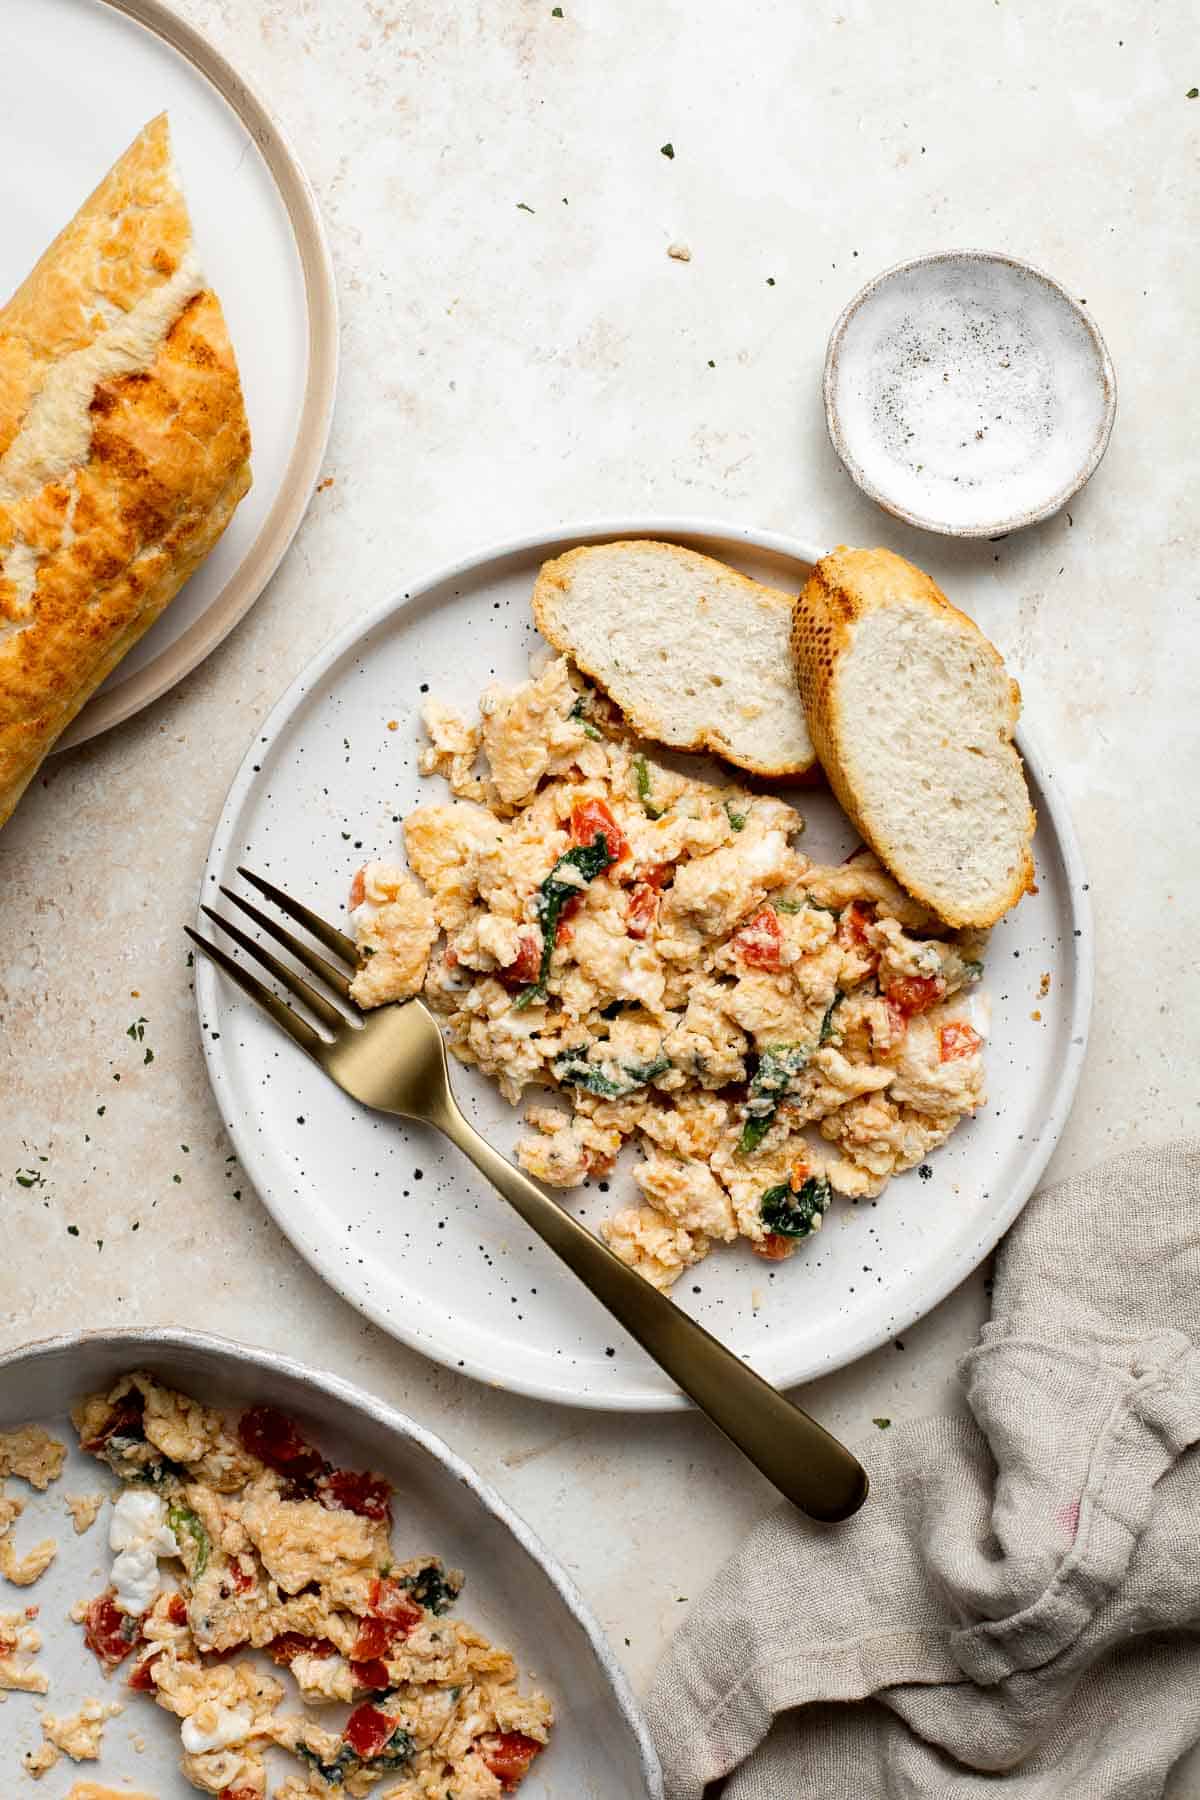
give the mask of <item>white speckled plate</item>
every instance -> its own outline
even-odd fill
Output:
[[[436,1133],[355,1106],[200,957],[195,986],[210,1079],[243,1163],[280,1227],[333,1287],[380,1325],[436,1360],[490,1382],[549,1399],[611,1408],[670,1409],[687,1404],[674,1387]],[[988,1253],[1030,1194],[1060,1133],[1080,1074],[1090,1006],[1090,932],[1085,879],[1069,821],[1050,774],[1025,736],[1022,740],[1040,821],[1035,850],[1040,886],[993,935],[986,985],[995,1006],[988,1066],[992,1101],[919,1171],[894,1181],[879,1203],[837,1204],[820,1236],[784,1265],[768,1266],[743,1245],[718,1250],[676,1285],[676,1299],[779,1386],[797,1384],[861,1356],[927,1312]],[[419,801],[444,796],[443,783],[418,776],[419,713],[426,690],[469,713],[489,679],[522,680],[535,642],[528,600],[538,564],[580,541],[651,534],[694,545],[778,585],[798,586],[817,551],[780,537],[661,518],[584,525],[481,554],[397,596],[328,645],[276,706],[236,777],[214,837],[203,885],[206,900],[245,862],[333,919],[342,915],[352,873],[367,857],[396,853],[401,817]],[[520,1120],[484,1077],[453,1065],[454,1089],[481,1130],[511,1155]],[[803,844],[815,856],[841,860],[857,840],[827,791],[792,790],[809,826]],[[588,1187],[567,1198],[593,1224],[635,1190],[619,1166],[606,1193]]]
[[[146,122],[166,109],[202,266],[221,300],[238,361],[253,442],[253,485],[218,544],[163,614],[102,685],[57,743],[60,750],[80,744],[148,706],[201,662],[237,623],[263,590],[299,528],[320,470],[332,413],[338,362],[337,302],[331,261],[313,190],[277,122],[247,83],[196,28],[159,0],[2,0],[4,106],[0,116],[0,297],[7,297]]]
[[[63,1477],[40,1496],[15,1479],[9,1489],[28,1503],[13,1535],[19,1553],[48,1535],[60,1544],[56,1563],[31,1591],[10,1590],[9,1605],[38,1604],[44,1648],[36,1660],[52,1683],[46,1701],[9,1693],[3,1715],[4,1787],[15,1792],[19,1756],[41,1743],[37,1706],[66,1716],[90,1696],[124,1701],[125,1711],[105,1727],[102,1760],[78,1771],[117,1788],[181,1797],[195,1792],[178,1774],[178,1722],[145,1698],[104,1682],[68,1614],[74,1603],[103,1591],[112,1559],[106,1545],[108,1508],[88,1533],[75,1537],[62,1501],[64,1493],[117,1492],[118,1484],[91,1458],[80,1453],[68,1416],[73,1401],[133,1368],[147,1368],[200,1399],[225,1408],[266,1401],[290,1411],[321,1451],[342,1465],[376,1469],[395,1484],[393,1544],[402,1556],[436,1554],[468,1577],[458,1612],[512,1651],[529,1686],[540,1686],[553,1700],[559,1718],[549,1747],[521,1788],[522,1800],[662,1800],[658,1762],[622,1671],[586,1605],[544,1546],[495,1492],[433,1434],[357,1388],[283,1357],[198,1333],[153,1330],[85,1332],[35,1343],[0,1355],[0,1430],[34,1419],[71,1447]],[[51,1794],[65,1793],[70,1765],[62,1764]],[[350,1709],[335,1706],[325,1722],[335,1727]],[[275,1775],[297,1766],[281,1755]]]

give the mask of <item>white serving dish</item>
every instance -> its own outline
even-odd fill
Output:
[[[393,1542],[403,1555],[436,1554],[468,1576],[457,1611],[513,1651],[524,1677],[551,1695],[558,1715],[550,1746],[520,1788],[523,1800],[662,1800],[657,1759],[622,1671],[587,1606],[555,1559],[496,1492],[434,1434],[350,1384],[278,1355],[199,1333],[152,1329],[81,1332],[26,1345],[0,1354],[0,1430],[34,1419],[71,1446],[62,1478],[39,1496],[14,1479],[9,1488],[29,1502],[14,1531],[18,1549],[48,1535],[59,1539],[59,1557],[33,1589],[12,1590],[5,1605],[37,1604],[44,1647],[36,1660],[52,1682],[44,1704],[57,1715],[72,1713],[87,1697],[122,1700],[126,1710],[106,1727],[102,1760],[77,1771],[102,1783],[179,1797],[195,1791],[178,1775],[179,1722],[144,1697],[125,1692],[118,1677],[106,1684],[67,1614],[76,1601],[103,1591],[112,1557],[106,1547],[108,1508],[89,1533],[74,1536],[62,1496],[119,1487],[93,1458],[82,1455],[67,1415],[74,1400],[132,1369],[146,1368],[204,1401],[221,1406],[268,1402],[290,1412],[325,1454],[342,1464],[378,1470],[395,1484]],[[35,1697],[11,1693],[3,1710],[3,1748],[9,1770],[41,1740]]]

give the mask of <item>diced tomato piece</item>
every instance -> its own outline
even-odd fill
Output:
[[[154,1672],[157,1663],[160,1659],[161,1653],[144,1658],[136,1664],[130,1675],[126,1685],[130,1690],[140,1692],[155,1692],[157,1684]]]
[[[397,1639],[406,1639],[423,1617],[423,1609],[406,1592],[399,1595],[387,1595],[383,1602],[388,1610],[385,1614],[369,1616],[362,1620],[356,1640],[350,1652],[350,1659],[356,1662],[373,1660],[388,1653]]]
[[[568,922],[581,910],[584,899],[583,890],[569,895],[563,903],[559,915],[555,938],[556,944],[570,942],[573,934]]]
[[[781,966],[782,931],[779,919],[773,908],[764,906],[738,931],[733,940],[741,960],[749,966],[777,972]]]
[[[263,1800],[263,1793],[258,1789],[243,1785],[236,1787],[228,1787],[220,1791],[218,1800]]]
[[[607,804],[603,800],[589,799],[578,803],[573,807],[570,820],[572,841],[575,846],[591,846],[598,832],[604,834],[609,855],[614,863],[628,855],[629,845]]]
[[[336,1646],[328,1639],[296,1632],[287,1632],[278,1635],[266,1645],[266,1652],[273,1661],[281,1666],[289,1666],[296,1656],[303,1654],[324,1658],[332,1657],[337,1654]]]
[[[365,865],[358,869],[353,877],[348,898],[348,904],[351,911],[361,905],[365,897]]]
[[[143,1438],[144,1396],[135,1388],[119,1400],[100,1431],[95,1436],[83,1441],[81,1446],[84,1451],[95,1454],[115,1435]]]
[[[381,1477],[367,1472],[335,1469],[318,1477],[316,1484],[317,1497],[329,1510],[342,1509],[373,1520],[391,1522],[390,1499],[391,1485]]]
[[[92,1600],[87,1608],[84,1620],[85,1642],[101,1663],[110,1668],[115,1667],[128,1656],[141,1636],[141,1620],[123,1613],[116,1607],[113,1589]]]
[[[169,1622],[180,1626],[186,1624],[188,1619],[186,1603],[182,1594],[177,1592],[171,1594],[167,1604],[166,1615]]]
[[[376,1658],[365,1661],[350,1660],[351,1673],[357,1687],[367,1691],[381,1692],[389,1689],[392,1684],[386,1665],[381,1659]]]
[[[656,890],[660,891],[665,887],[673,872],[672,865],[668,863],[653,864],[642,870],[640,880]]]
[[[227,1572],[234,1590],[239,1593],[245,1593],[251,1591],[255,1585],[255,1578],[253,1573],[243,1569],[239,1562],[234,1561],[230,1564]]]
[[[887,998],[907,1019],[926,1011],[945,997],[946,983],[942,977],[911,976],[898,978],[890,983],[886,991]]]
[[[800,1159],[793,1164],[789,1173],[789,1185],[793,1192],[799,1192],[811,1172],[809,1166],[804,1160]]]
[[[787,1259],[794,1249],[796,1240],[779,1233],[768,1233],[762,1240],[754,1243],[753,1248],[756,1254],[766,1260],[779,1261]]]
[[[399,1581],[391,1577],[380,1577],[373,1581],[369,1595],[369,1611],[373,1618],[389,1622],[407,1637],[424,1616],[424,1608]]]
[[[513,963],[497,971],[497,978],[505,987],[518,988],[536,981],[540,971],[541,957],[541,944],[538,934],[532,930],[520,932],[518,940],[519,946],[518,954]]]
[[[977,1052],[984,1040],[967,1022],[955,1019],[942,1026],[939,1035],[940,1061],[944,1062],[973,1055]]]
[[[362,1760],[367,1761],[381,1752],[396,1730],[399,1721],[367,1702],[361,1705],[350,1715],[343,1732],[344,1740]]]
[[[389,1650],[394,1637],[403,1633],[403,1627],[388,1619],[368,1617],[362,1620],[357,1637],[350,1653],[350,1659],[355,1662],[368,1661],[379,1657]]]
[[[835,938],[842,949],[863,948],[866,944],[866,927],[873,922],[873,912],[869,905],[860,901],[854,901],[841,912]]]
[[[312,1481],[324,1472],[327,1466],[318,1453],[307,1444],[290,1418],[280,1409],[267,1405],[252,1407],[240,1417],[238,1428],[239,1438],[244,1448],[270,1467],[298,1482]]]
[[[648,882],[639,882],[631,892],[626,914],[626,928],[629,936],[637,940],[646,939],[657,921],[659,901],[658,891]]]
[[[478,1741],[479,1754],[489,1772],[497,1778],[505,1792],[512,1792],[527,1774],[534,1759],[543,1747],[538,1741],[521,1732],[502,1732],[483,1736]]]

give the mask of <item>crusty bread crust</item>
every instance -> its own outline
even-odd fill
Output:
[[[250,484],[250,439],[237,369],[220,306],[195,264],[187,211],[172,170],[166,115],[146,127],[0,312],[0,825],[6,821],[48,750],[100,683],[156,619],[220,536]]]
[[[738,594],[739,623],[743,613],[747,641],[768,622],[782,656],[795,596],[751,579],[723,563],[682,546],[654,539],[639,539],[600,545],[580,545],[541,566],[532,595],[533,618],[541,634],[615,701],[640,736],[681,751],[714,753],[737,767],[769,779],[799,778],[816,764],[800,708],[789,698],[791,744],[781,743],[775,757],[757,755],[739,735],[729,701],[713,699],[712,716],[688,732],[669,713],[672,698],[695,668],[680,669],[674,659],[660,667],[655,657],[660,648],[653,616],[646,617],[636,670],[619,673],[598,654],[589,654],[564,622],[562,601],[581,570],[603,564],[617,585],[624,574],[623,560],[631,554],[653,561],[686,599],[688,624],[695,634],[697,665],[704,661],[700,640],[707,630],[705,584],[717,581]],[[736,654],[721,665],[728,673],[728,694],[739,693]],[[747,718],[757,708],[761,715],[761,693],[746,691],[740,694]]]
[[[981,654],[992,660],[1008,687],[1006,750],[1019,770],[1021,761],[1011,739],[1021,711],[1019,684],[1007,677],[1000,653],[968,616],[953,606],[930,577],[903,558],[886,549],[858,550],[840,546],[816,564],[794,608],[791,641],[793,661],[815,750],[841,806],[869,846],[906,890],[952,927],[990,927],[1034,886],[1034,865],[1030,847],[1037,821],[1030,804],[1010,886],[979,913],[970,913],[928,893],[898,861],[885,819],[871,816],[850,779],[842,749],[849,729],[838,700],[839,661],[852,653],[859,623],[872,611],[901,602],[926,608],[941,620],[952,619],[975,640]]]

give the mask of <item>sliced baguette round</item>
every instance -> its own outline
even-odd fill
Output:
[[[796,673],[815,749],[840,803],[875,853],[906,890],[952,927],[990,927],[1032,887],[1034,870],[1030,846],[1036,822],[1013,736],[1020,709],[1019,686],[1007,676],[1000,654],[970,618],[954,607],[927,575],[891,551],[839,548],[817,563],[795,606],[791,641]]]
[[[617,703],[638,733],[677,750],[714,752],[740,768],[766,777],[804,774],[816,761],[790,662],[788,642],[794,596],[755,582],[712,558],[656,539],[577,547],[541,566],[532,597],[533,615],[539,631]]]

